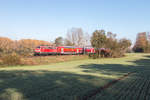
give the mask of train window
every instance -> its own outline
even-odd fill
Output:
[[[45,49],[53,49],[50,47],[46,46]]]
[[[56,49],[56,47],[53,47],[53,49]]]
[[[40,49],[40,46],[36,47],[36,48]]]
[[[56,47],[46,47],[46,49],[56,49]]]
[[[64,48],[69,48],[73,49],[77,47],[71,46],[64,46]]]

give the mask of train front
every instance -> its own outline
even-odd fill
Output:
[[[53,55],[57,54],[57,48],[52,46],[37,46],[39,47],[35,48],[34,53],[35,56],[40,55]]]

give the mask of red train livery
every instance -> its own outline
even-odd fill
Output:
[[[90,47],[81,47],[67,46],[60,46],[56,47],[50,46],[40,46],[36,48],[35,47],[34,54],[35,55],[49,55],[56,54],[54,55],[59,54],[84,54],[95,53],[95,52],[94,48]]]

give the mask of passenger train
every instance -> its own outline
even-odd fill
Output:
[[[95,49],[92,47],[82,47],[68,46],[60,46],[56,47],[52,46],[37,46],[39,47],[35,48],[34,53],[35,56],[40,55],[63,55],[68,54],[73,55],[82,54],[86,54],[95,53]]]

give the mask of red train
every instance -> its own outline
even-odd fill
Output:
[[[81,47],[67,46],[60,46],[56,47],[50,46],[40,46],[36,48],[35,47],[34,53],[35,57],[37,55],[50,55],[55,54],[55,55],[59,54],[63,55],[61,54],[75,54],[73,55],[78,54],[84,54],[95,53],[95,52],[94,48],[90,47]]]

